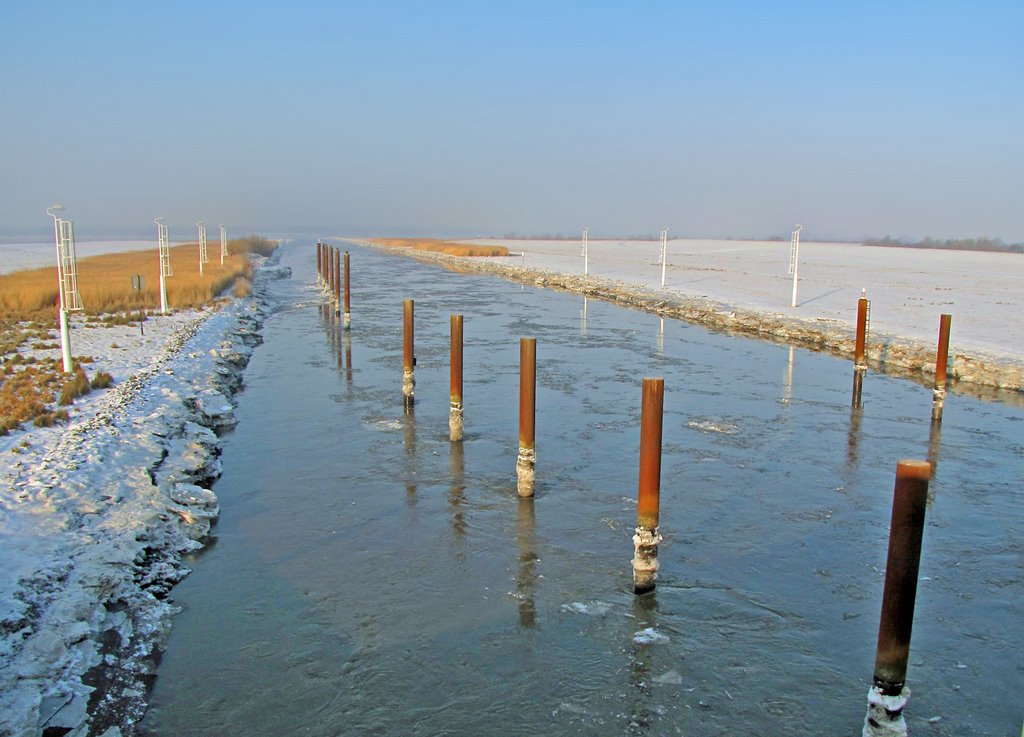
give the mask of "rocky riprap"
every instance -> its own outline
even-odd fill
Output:
[[[711,301],[590,276],[574,276],[471,257],[462,257],[390,246],[384,247],[369,241],[359,241],[422,261],[439,263],[462,271],[495,274],[512,281],[561,290],[700,325],[716,331],[765,339],[821,351],[852,360],[856,338],[853,326],[834,320],[803,320],[786,315],[765,313],[737,308]],[[1024,362],[978,352],[973,353],[957,352],[950,355],[948,375],[951,380],[960,383],[960,390],[986,397],[992,390],[1024,391]],[[867,359],[873,368],[889,373],[908,377],[927,384],[935,378],[935,345],[906,337],[873,330],[867,348]]]
[[[167,595],[189,571],[182,556],[202,548],[220,509],[211,486],[221,472],[219,434],[235,424],[233,396],[238,390],[268,309],[267,281],[290,276],[290,271],[270,261],[256,268],[252,295],[206,311],[177,330],[149,365],[106,392],[90,415],[70,425],[45,453],[19,461],[9,477],[11,500],[40,521],[22,536],[42,564],[17,578],[14,601],[0,616],[0,735],[57,737],[61,735],[118,737],[137,733],[158,654],[176,610]]]

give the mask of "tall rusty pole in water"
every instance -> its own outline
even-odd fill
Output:
[[[344,272],[343,279],[344,283],[343,288],[344,313],[343,324],[345,329],[349,329],[351,324],[350,305],[350,255],[347,249],[344,253]]]
[[[536,337],[523,337],[520,342],[520,384],[519,407],[519,448],[517,460],[517,489],[520,497],[532,497],[534,492],[536,452],[535,448],[536,378]]]
[[[931,463],[919,460],[900,460],[897,465],[883,596],[877,644],[873,683],[868,695],[868,710],[862,733],[863,737],[887,737],[907,734],[903,711],[911,692],[905,685],[916,595],[929,482],[932,472]]]
[[[333,292],[333,270],[332,266],[333,262],[333,248],[329,245],[325,245],[324,276],[324,288],[329,293]]]
[[[935,377],[933,396],[932,418],[936,421],[941,421],[946,393],[949,341],[951,322],[951,314],[941,314],[936,358]]]
[[[341,254],[340,249],[335,249],[334,272],[334,284],[333,303],[336,315],[341,313],[341,296],[340,292],[341,288]]]
[[[404,300],[403,320],[403,372],[402,389],[405,408],[411,408],[414,403],[414,389],[415,385],[414,370],[415,363],[414,350],[414,300],[408,299]]]
[[[639,478],[638,487],[638,510],[637,525],[633,539],[634,543],[633,574],[635,595],[643,594],[654,590],[658,570],[657,547],[662,538],[658,531],[659,520],[663,414],[664,378],[644,378],[642,393]]]
[[[451,327],[450,366],[450,410],[449,425],[451,441],[461,441],[463,437],[463,316],[458,314],[452,314],[450,320]]]
[[[866,290],[862,290],[862,295],[858,301],[856,338],[854,362],[855,368],[862,370],[867,369],[866,356],[866,341],[869,304],[866,294]]]
[[[866,342],[869,305],[866,295],[866,290],[862,290],[862,295],[858,302],[856,335],[854,357],[854,382],[852,402],[852,406],[856,408],[861,406],[861,400],[863,380],[867,368],[866,355]]]
[[[316,245],[317,267],[317,281],[318,285],[322,282],[323,268],[323,250],[321,241],[318,240]]]

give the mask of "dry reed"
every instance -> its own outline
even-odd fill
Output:
[[[500,257],[509,255],[508,249],[503,246],[494,246],[458,243],[437,239],[421,239],[375,238],[370,241],[383,247],[394,247],[437,252],[455,256],[478,257]]]

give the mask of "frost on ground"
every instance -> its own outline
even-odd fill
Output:
[[[220,509],[210,486],[220,473],[218,430],[234,424],[231,397],[241,385],[241,374],[258,342],[264,312],[267,279],[287,276],[287,269],[264,263],[256,272],[253,296],[200,312],[186,312],[147,321],[147,338],[134,337],[139,328],[78,328],[71,333],[75,355],[93,355],[92,369],[113,372],[116,385],[76,404],[69,425],[11,434],[0,447],[0,552],[5,562],[0,577],[0,735],[130,735],[144,712],[146,691],[155,670],[154,656],[167,633],[174,608],[167,600],[168,590],[188,572],[181,556],[200,547]]]
[[[418,260],[441,262],[458,270],[492,273],[508,279],[566,291],[731,333],[771,339],[853,359],[857,302],[864,288],[871,303],[867,356],[871,367],[928,381],[934,377],[939,315],[952,314],[949,376],[967,387],[1024,390],[1024,362],[1019,349],[1024,340],[1024,324],[1015,317],[1022,311],[1021,287],[1024,283],[1024,254],[871,247],[850,244],[805,242],[800,245],[798,307],[791,307],[792,276],[787,274],[790,244],[773,242],[673,239],[668,242],[664,288],[661,284],[660,245],[657,241],[589,240],[586,276],[579,241],[506,240],[478,239],[466,243],[507,246],[511,257],[464,257],[392,248]]]

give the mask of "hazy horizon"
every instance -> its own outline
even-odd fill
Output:
[[[0,117],[0,235],[50,232],[46,206],[61,202],[80,237],[124,230],[143,237],[155,216],[165,217],[174,240],[195,239],[194,221],[227,224],[231,234],[277,231],[465,237],[580,232],[621,236],[651,233],[668,224],[672,237],[753,238],[786,237],[797,222],[808,240],[999,238],[1008,243],[1024,242],[1024,150],[1019,131],[1024,112],[1024,50],[1016,37],[1024,22],[1024,4],[1014,2],[929,4],[869,2],[846,6],[785,0],[774,5],[741,0],[726,5],[658,2],[635,6],[525,2],[513,4],[315,2],[298,5],[179,2],[168,7],[132,3],[16,5],[5,7],[0,94],[8,114]]]

